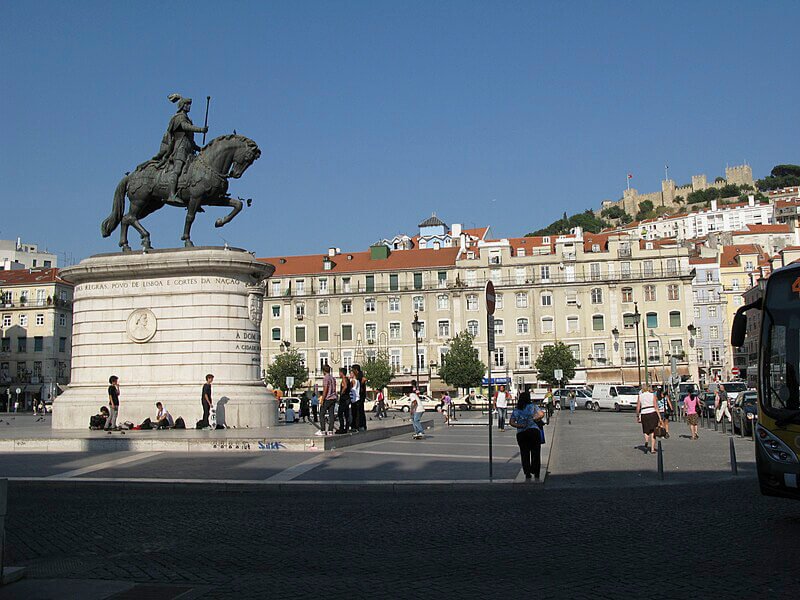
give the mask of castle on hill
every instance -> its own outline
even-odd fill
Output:
[[[632,216],[638,212],[640,203],[648,200],[653,203],[654,209],[663,206],[668,208],[670,213],[677,212],[682,209],[689,194],[693,192],[714,188],[718,189],[730,184],[755,186],[750,165],[740,165],[725,168],[725,179],[709,183],[705,174],[692,176],[691,184],[678,187],[673,179],[662,180],[661,191],[641,194],[634,188],[626,189],[621,200],[616,201],[606,200],[601,203],[601,210],[615,206],[619,207]]]

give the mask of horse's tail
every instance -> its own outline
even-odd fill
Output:
[[[129,176],[125,175],[120,181],[115,191],[111,214],[101,223],[101,232],[103,237],[109,237],[120,223],[122,219],[124,211],[125,198]]]

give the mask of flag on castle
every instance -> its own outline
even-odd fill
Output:
[[[632,179],[633,177],[634,176],[630,173],[628,173],[627,177],[628,179]]]

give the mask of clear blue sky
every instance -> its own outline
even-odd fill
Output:
[[[800,163],[799,111],[800,2],[753,2],[351,2],[3,2],[0,27],[0,108],[3,142],[0,152],[1,238],[21,237],[78,258],[117,249],[117,234],[102,240],[98,225],[110,210],[113,192],[122,174],[154,154],[174,107],[165,98],[171,91],[194,97],[193,121],[202,125],[205,95],[211,95],[210,136],[237,131],[258,141],[264,155],[230,190],[235,195],[254,198],[254,205],[222,230],[212,228],[223,209],[211,208],[194,223],[194,242],[217,245],[224,238],[261,256],[322,252],[331,244],[356,251],[381,237],[409,231],[434,211],[449,223],[492,224],[497,235],[520,235],[551,222],[564,211],[575,212],[621,196],[628,171],[640,192],[659,190],[666,162],[678,183],[688,183],[692,174],[723,175],[725,165],[748,161],[759,178],[778,162]],[[184,211],[168,207],[143,221],[158,248],[179,246]]]

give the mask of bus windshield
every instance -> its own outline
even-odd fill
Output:
[[[800,424],[800,383],[798,379],[800,372],[800,292],[795,291],[800,285],[800,269],[791,268],[784,271],[780,270],[773,273],[768,281],[762,316],[762,345],[761,408],[772,418]]]

